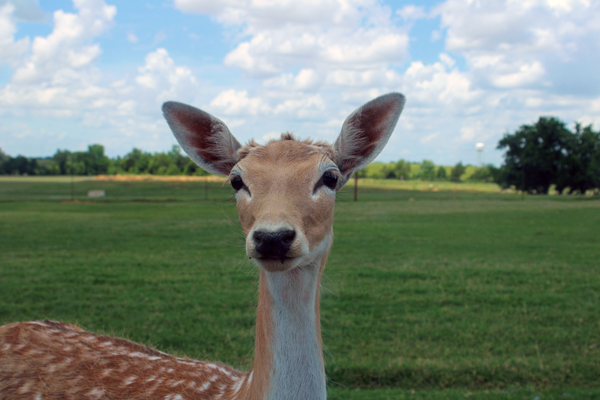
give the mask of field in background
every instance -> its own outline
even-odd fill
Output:
[[[351,184],[339,194],[335,225],[335,241],[323,281],[322,306],[323,335],[331,399],[390,399],[529,398],[597,398],[600,394],[600,275],[597,268],[600,257],[600,200],[580,197],[526,197],[494,192],[403,190],[371,186],[365,181],[356,204],[352,200]],[[75,202],[70,201],[71,180],[0,179],[0,323],[46,318],[75,322],[92,331],[122,336],[175,353],[203,359],[219,360],[246,369],[252,356],[257,273],[246,257],[231,188],[215,182],[150,181],[132,182],[84,180],[75,183]],[[106,189],[107,198],[86,199],[87,190]]]
[[[458,183],[447,181],[434,181],[408,180],[386,179],[359,179],[359,187],[370,188],[376,188],[395,189],[421,191],[430,191],[434,192],[439,191],[469,192],[502,193],[500,188],[496,183],[474,182],[464,182]],[[353,179],[348,185],[353,185]]]
[[[390,163],[377,162],[373,162],[366,167],[367,172],[367,176],[371,176],[374,174],[382,173],[381,172],[385,165],[390,165]],[[475,166],[471,165],[465,165],[465,173],[460,177],[464,181],[468,181],[469,179],[480,167]],[[420,173],[422,163],[410,162],[410,173],[412,177]],[[446,171],[447,176],[449,177],[453,166],[442,166]],[[435,165],[436,171],[441,166]]]
[[[164,176],[142,175],[113,175],[95,177],[75,176],[73,186],[70,176],[38,176],[24,177],[0,176],[0,201],[24,199],[49,200],[71,199],[71,195],[80,200],[85,199],[89,190],[105,190],[108,196],[100,201],[143,199],[160,199],[177,198],[181,200],[201,200],[208,199],[223,200],[232,196],[231,188],[222,186],[226,177],[216,176]],[[499,186],[493,183],[475,182],[458,183],[447,181],[434,181],[383,179],[359,179],[359,193],[371,194],[373,190],[400,189],[406,191],[502,193]],[[346,191],[342,193],[342,201],[352,194],[354,179],[347,184]],[[382,191],[381,195],[396,199],[395,190],[386,195]],[[183,185],[184,182],[197,182],[191,185]],[[509,197],[515,197],[513,192]]]

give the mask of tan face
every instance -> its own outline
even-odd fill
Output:
[[[289,270],[293,268],[317,263],[328,251],[331,244],[336,189],[341,179],[341,175],[333,161],[317,146],[290,140],[283,140],[252,148],[249,152],[232,170],[229,178],[236,192],[238,213],[246,240],[246,253],[261,267],[270,272]]]
[[[178,102],[166,102],[162,107],[165,118],[182,148],[196,164],[212,174],[228,175],[236,194],[239,217],[245,234],[247,255],[255,260],[260,267],[268,271],[286,271],[294,268],[320,264],[328,252],[332,241],[332,229],[336,189],[340,189],[355,171],[363,168],[376,158],[387,142],[395,127],[405,102],[404,96],[398,93],[389,93],[368,102],[351,113],[344,122],[339,136],[332,146],[321,142],[298,141],[290,134],[282,134],[281,140],[260,146],[252,142],[242,148],[223,121],[202,110]]]

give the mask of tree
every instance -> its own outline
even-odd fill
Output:
[[[0,174],[6,174],[9,172],[4,169],[7,167],[7,163],[9,162],[10,158],[10,156],[9,156],[3,152],[1,148],[0,149]]]
[[[400,159],[400,160],[396,162],[394,168],[396,176],[399,179],[405,180],[410,179],[411,168],[410,167],[410,163],[402,159]]]
[[[493,180],[491,167],[494,167],[492,166],[488,165],[480,168],[477,168],[473,174],[471,175],[469,179],[473,181],[482,181],[489,182]]]
[[[584,193],[589,189],[600,187],[600,132],[593,132],[591,125],[582,129],[578,122],[575,127],[575,133],[571,135],[563,151],[564,156],[558,170],[556,182],[556,190],[561,193],[567,188],[569,188],[569,194],[576,192]]]
[[[422,180],[431,181],[435,180],[436,174],[435,169],[435,165],[432,161],[428,160],[423,160],[422,165],[421,163],[420,178]]]
[[[447,172],[445,167],[441,166],[439,166],[437,171],[436,178],[439,180],[447,180],[448,177]]]
[[[386,179],[396,179],[397,177],[395,169],[395,165],[392,163],[383,166],[382,171],[383,177]]]
[[[505,160],[500,176],[500,184],[505,187],[514,186],[530,193],[547,194],[551,184],[556,182],[560,164],[565,156],[564,151],[568,145],[570,133],[563,122],[553,117],[541,117],[534,125],[523,125],[513,134],[505,134],[498,144],[497,149],[506,149]]]
[[[454,182],[461,182],[461,176],[465,173],[466,169],[466,167],[462,165],[462,162],[459,162],[452,168],[450,176],[450,180]]]
[[[122,158],[117,160],[118,168],[124,172],[135,173],[136,171],[136,167],[139,161],[142,157],[143,153],[140,149],[133,148],[131,152],[127,154]]]
[[[71,157],[71,152],[67,150],[62,150],[62,151],[58,149],[54,155],[53,158],[57,164],[61,175],[67,175],[71,173],[71,172],[68,167],[68,164]]]
[[[88,146],[88,151],[77,154],[79,158],[83,161],[84,165],[85,175],[94,175],[105,174],[108,172],[108,168],[110,164],[110,160],[104,153],[104,146],[97,144],[93,144]]]

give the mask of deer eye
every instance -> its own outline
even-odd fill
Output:
[[[336,186],[337,186],[338,178],[336,175],[329,171],[328,171],[323,174],[322,178],[323,182],[324,185],[333,190],[335,190]]]
[[[245,186],[243,181],[241,177],[237,175],[236,175],[231,178],[230,182],[232,186],[235,191],[239,191],[241,189]]]

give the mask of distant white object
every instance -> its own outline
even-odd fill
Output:
[[[483,152],[485,147],[484,143],[483,143],[480,142],[476,144],[476,148],[478,161],[479,166],[483,167]]]
[[[89,191],[88,192],[88,197],[93,198],[105,197],[106,195],[105,190],[91,190]]]

